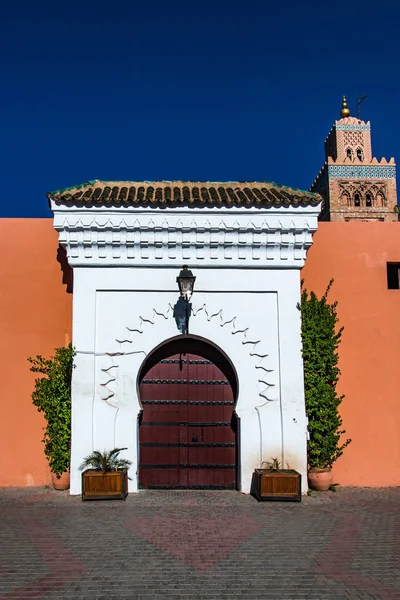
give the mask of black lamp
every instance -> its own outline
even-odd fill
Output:
[[[180,296],[187,302],[190,302],[191,297],[193,293],[194,285],[196,278],[189,269],[187,265],[183,265],[183,267],[179,275],[176,280],[178,284],[180,292]]]

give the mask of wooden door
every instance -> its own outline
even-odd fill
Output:
[[[236,487],[236,440],[234,416],[234,399],[231,385],[220,369],[216,365],[200,356],[190,353],[179,355],[175,354],[159,362],[147,372],[140,385],[140,396],[143,409],[140,427],[140,458],[139,481],[142,488],[192,488],[219,489]]]

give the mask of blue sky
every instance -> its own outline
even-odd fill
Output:
[[[346,94],[354,115],[356,97],[369,94],[362,107],[362,119],[371,120],[374,156],[400,159],[400,100],[398,27],[400,4],[392,0],[385,3],[333,1],[275,2],[264,0],[183,2],[179,0],[136,2],[117,1],[8,2],[2,7],[0,45],[2,65],[0,112],[2,181],[0,217],[50,217],[45,192],[91,179],[130,180],[270,180],[307,190],[323,164],[323,142],[335,118],[339,115],[342,94]]]

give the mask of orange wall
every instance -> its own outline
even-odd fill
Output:
[[[381,486],[400,485],[400,290],[387,290],[386,262],[400,262],[400,223],[336,223],[322,222],[314,238],[314,244],[310,250],[302,274],[307,289],[313,290],[319,295],[323,294],[330,279],[335,281],[330,293],[330,301],[338,300],[338,315],[344,330],[339,352],[341,375],[339,392],[347,395],[340,408],[347,436],[353,439],[333,468],[335,482],[351,486]]]
[[[335,481],[344,485],[371,486],[400,485],[400,290],[388,290],[386,280],[386,261],[400,262],[400,223],[320,223],[303,272],[306,287],[321,295],[332,277],[336,279],[329,298],[337,301],[340,324],[345,326],[340,352],[340,367],[342,371],[339,392],[347,394],[341,409],[347,434],[353,440],[334,467]],[[0,458],[0,486],[42,485],[50,482],[49,470],[43,453],[42,434],[43,419],[31,402],[34,376],[29,370],[28,356],[39,354],[51,356],[55,347],[63,345],[71,339],[72,297],[66,290],[60,264],[57,260],[58,241],[51,219],[0,219],[0,359],[1,381]]]
[[[70,340],[72,316],[72,296],[66,292],[66,286],[62,282],[63,276],[60,265],[57,261],[58,236],[53,227],[51,219],[0,219],[0,370],[1,374],[0,461],[0,487],[50,484],[50,473],[43,451],[42,437],[43,417],[32,404],[30,397],[33,389],[34,375],[30,372],[27,357],[36,354],[52,355],[54,348],[63,345]]]

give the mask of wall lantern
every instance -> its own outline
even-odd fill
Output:
[[[191,314],[192,306],[190,302],[193,293],[194,283],[196,278],[189,269],[187,265],[183,265],[182,269],[179,274],[176,280],[178,284],[180,293],[180,297],[174,307],[174,317],[179,331],[183,334],[189,334],[189,319]]]
[[[193,293],[194,285],[196,278],[189,269],[187,265],[183,265],[183,267],[179,275],[176,280],[178,284],[180,292],[180,295],[186,302],[190,302],[191,297]]]

